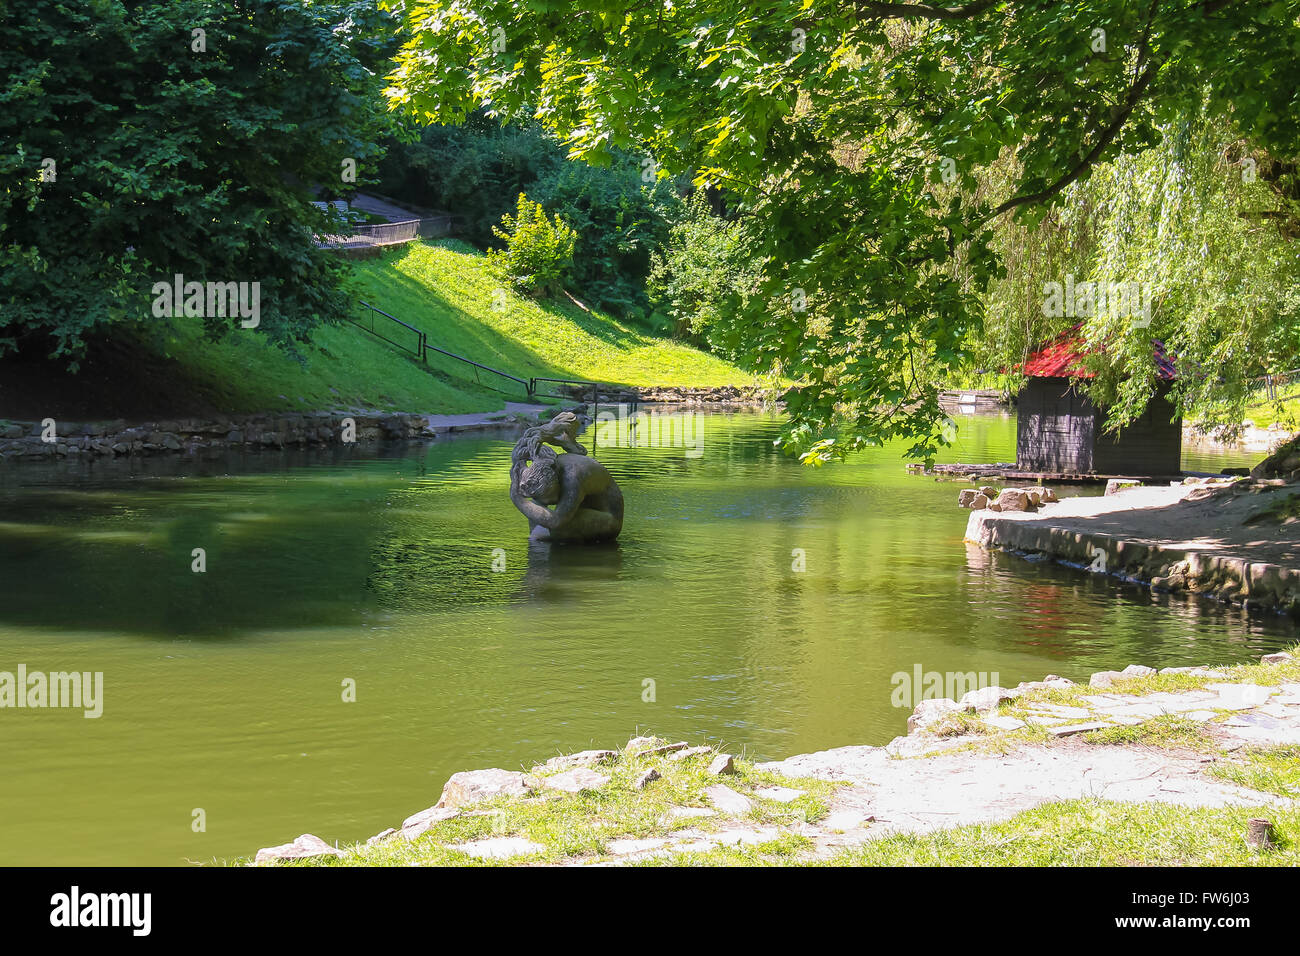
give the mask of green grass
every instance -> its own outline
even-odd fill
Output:
[[[1001,823],[964,826],[925,835],[888,836],[840,853],[826,862],[829,866],[1300,866],[1300,809],[1270,807],[1265,811],[1255,807],[1195,808],[1176,805],[1080,800],[1041,805]],[[1278,848],[1256,853],[1245,845],[1248,819],[1266,815],[1274,824]]]
[[[1176,713],[1149,718],[1138,724],[1111,727],[1090,732],[1083,736],[1087,743],[1102,745],[1137,745],[1170,749],[1210,750],[1213,746],[1212,739],[1199,722]]]
[[[928,733],[939,738],[946,738],[973,735],[985,735],[994,733],[996,729],[974,714],[959,711],[946,714],[927,728]]]
[[[1291,798],[1300,797],[1300,746],[1284,746],[1250,748],[1236,754],[1233,759],[1219,762],[1209,768],[1210,774],[1231,783],[1250,789]]]
[[[524,379],[539,377],[585,379],[639,386],[710,386],[759,384],[757,379],[719,358],[604,315],[587,313],[568,303],[543,303],[515,294],[488,270],[485,257],[463,242],[445,240],[396,246],[376,258],[354,262],[356,296],[427,333],[428,343]],[[199,322],[174,321],[144,344],[148,351],[164,353],[163,361],[149,366],[184,383],[186,391],[229,413],[355,408],[449,414],[500,410],[506,400],[526,400],[523,387],[432,352],[427,369],[403,352],[350,324],[319,328],[299,360],[266,344],[262,336],[237,330],[215,345],[202,339]],[[392,337],[414,335],[378,318],[379,327],[389,324]]]
[[[1261,389],[1256,395],[1255,400],[1247,406],[1246,416],[1257,428],[1267,428],[1273,424],[1278,424],[1289,430],[1300,430],[1300,395],[1294,394],[1283,396],[1277,401],[1269,400]],[[1291,391],[1293,387],[1288,385],[1287,391]]]
[[[1050,704],[1082,708],[1092,712],[1074,722],[1108,719],[1083,698],[1096,695],[1140,696],[1158,692],[1174,693],[1201,689],[1214,683],[1246,683],[1272,687],[1284,682],[1300,682],[1300,644],[1286,648],[1297,660],[1272,665],[1256,664],[1225,665],[1215,668],[1222,676],[1188,673],[1151,674],[1147,676],[1117,679],[1111,686],[1098,689],[1082,683],[1067,688],[1030,691],[997,707],[995,714],[1027,721],[1027,726],[1015,730],[999,731],[978,716],[968,713],[950,713],[926,730],[935,738],[971,738],[953,747],[918,755],[916,760],[961,751],[1005,753],[1024,744],[1053,744],[1058,740],[1044,727],[1035,723],[1035,704]],[[1170,748],[1206,749],[1211,741],[1203,726],[1180,715],[1163,715],[1132,725],[1117,726],[1084,734],[1083,739],[1091,744],[1134,744]]]
[[[1273,687],[1283,682],[1300,682],[1300,644],[1285,649],[1297,659],[1279,664],[1248,664],[1212,666],[1223,677],[1194,673],[1169,673],[1117,679],[1109,687],[1098,688],[1082,683],[1067,688],[1032,691],[999,706],[997,711],[1000,715],[1023,717],[1036,702],[1088,708],[1090,704],[1082,698],[1087,696],[1106,695],[1139,696],[1159,692],[1176,692],[1202,689],[1210,684],[1227,683],[1246,683]]]
[[[836,785],[806,778],[795,781],[756,768],[747,761],[735,759],[736,773],[716,777],[706,773],[712,755],[702,755],[675,762],[670,755],[637,758],[624,751],[614,764],[593,768],[611,779],[597,790],[573,794],[542,790],[527,798],[501,798],[468,806],[460,816],[436,824],[426,833],[410,842],[398,834],[371,847],[362,843],[344,847],[342,857],[323,857],[281,864],[295,866],[499,865],[503,863],[554,862],[576,858],[588,863],[610,858],[606,848],[609,840],[663,837],[684,829],[709,832],[736,820],[723,816],[670,819],[667,812],[673,807],[709,807],[704,788],[720,783],[750,797],[754,806],[743,822],[763,827],[816,821],[828,813],[828,800]],[[503,861],[478,859],[454,848],[457,843],[502,836],[520,837],[541,845],[544,850]],[[808,842],[786,835],[745,851],[750,854],[788,856]],[[802,790],[803,794],[787,804],[755,797],[754,789],[776,785]],[[639,792],[632,787],[632,780],[651,767],[662,775]],[[539,765],[531,773],[544,773]]]
[[[757,384],[758,380],[716,357],[634,325],[597,313],[587,313],[565,300],[543,303],[510,291],[507,283],[489,270],[484,256],[462,241],[446,240],[395,247],[381,258],[357,262],[356,274],[363,299],[387,312],[426,331],[432,344],[526,379],[534,376],[583,379],[638,386],[712,386]],[[450,363],[439,359],[439,366],[462,375]]]
[[[216,344],[204,341],[198,325],[176,322],[161,344],[177,367],[174,372],[208,403],[235,415],[267,411],[300,411],[355,408],[448,414],[502,409],[507,397],[450,375],[432,375],[417,362],[352,325],[323,327],[314,332],[312,344],[305,348],[301,363],[253,333],[235,332]]]
[[[1288,494],[1275,500],[1266,507],[1254,512],[1241,523],[1248,526],[1258,524],[1277,525],[1287,523],[1296,518],[1300,518],[1300,495],[1294,494]]]

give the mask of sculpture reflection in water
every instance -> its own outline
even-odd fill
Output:
[[[517,442],[512,455],[510,497],[517,508],[529,521],[532,540],[571,543],[613,541],[621,531],[624,507],[622,493],[614,479],[600,462],[588,456],[584,447],[574,438],[582,420],[570,412],[562,412],[548,423],[529,428]],[[564,453],[558,453],[548,445],[558,446]]]

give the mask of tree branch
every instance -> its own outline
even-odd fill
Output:
[[[1125,97],[1122,106],[1103,131],[1091,150],[1071,169],[1050,185],[1035,193],[1015,196],[1003,202],[986,217],[978,222],[982,225],[1019,206],[1039,203],[1051,198],[1075,181],[1092,165],[1117,136],[1138,104],[1165,61],[1165,56],[1144,63],[1149,53],[1150,33],[1158,0],[1153,0],[1141,43],[1138,59],[1140,71]]]

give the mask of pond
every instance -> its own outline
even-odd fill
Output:
[[[447,777],[458,770],[520,766],[561,752],[622,745],[638,729],[769,758],[851,744],[882,744],[903,731],[910,707],[890,704],[896,673],[975,671],[1007,684],[1144,662],[1173,665],[1237,661],[1295,640],[1290,621],[1163,597],[1065,568],[982,551],[962,543],[967,513],[956,506],[958,485],[906,474],[898,447],[881,449],[839,466],[809,470],[771,448],[780,420],[770,414],[705,416],[698,448],[602,446],[597,452],[625,490],[628,518],[616,547],[529,547],[525,522],[507,499],[510,440],[477,437],[373,452],[236,455],[204,463],[170,460],[0,468],[0,670],[103,672],[103,716],[88,719],[78,710],[0,710],[0,864],[168,864],[244,855],[309,831],[340,842],[364,838],[435,802]],[[966,418],[950,460],[999,461],[1014,457],[1014,418]],[[1208,455],[1184,464],[1212,471],[1244,460]],[[201,547],[207,570],[192,570]]]

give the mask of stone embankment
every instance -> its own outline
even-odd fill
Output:
[[[1023,507],[1008,507],[1003,499],[1034,495],[1036,488],[1002,491],[992,507],[972,512],[964,536],[973,543],[1025,555],[1044,556],[1083,570],[1110,575],[1163,592],[1184,593],[1264,611],[1300,613],[1300,486],[1273,478],[1188,478],[1182,483],[1164,487],[1142,487],[1114,481],[1105,496],[1075,497]],[[969,488],[958,500],[970,507],[989,496]]]
[[[673,386],[624,387],[602,385],[599,389],[599,403],[629,403],[752,408],[771,405],[778,402],[781,390],[755,386],[681,387]],[[573,400],[588,401],[592,398],[592,388],[573,385],[557,386],[557,392]]]
[[[362,411],[328,411],[293,413],[272,413],[204,419],[184,418],[135,423],[122,420],[93,422],[15,422],[0,420],[0,462],[73,457],[125,457],[179,453],[192,456],[232,449],[273,449],[319,447],[357,443],[428,440],[449,434],[513,429],[535,423],[539,414],[571,410],[586,414],[591,393],[571,388],[574,403],[549,406],[508,402],[504,411],[458,415],[432,415]],[[756,407],[772,402],[772,394],[758,388],[728,386],[712,388],[645,388],[601,393],[601,403],[632,402],[691,406]]]
[[[186,419],[129,424],[124,421],[77,423],[48,420],[44,423],[0,423],[0,460],[82,457],[121,457],[180,453],[190,455],[235,448],[270,449],[372,443],[384,440],[418,440],[435,438],[458,427],[432,425],[427,415],[338,412],[316,412],[255,415],[204,420]],[[518,423],[514,417],[502,415],[500,422],[484,423],[477,427],[515,427]]]
[[[622,865],[657,858],[679,863],[780,862],[826,859],[885,835],[928,832],[971,823],[1002,821],[1040,804],[1088,798],[1200,807],[1291,808],[1295,798],[1246,786],[1251,755],[1300,744],[1300,661],[1280,652],[1248,665],[1154,669],[1139,665],[1093,674],[1087,686],[1054,676],[1009,688],[981,687],[956,700],[923,700],[914,709],[906,734],[881,747],[852,746],[756,765],[708,747],[637,736],[620,750],[594,750],[553,758],[527,772],[493,769],[455,773],[436,804],[356,845],[339,847],[310,834],[257,852],[256,864],[303,860],[358,865],[462,865],[481,861],[565,865]]]

